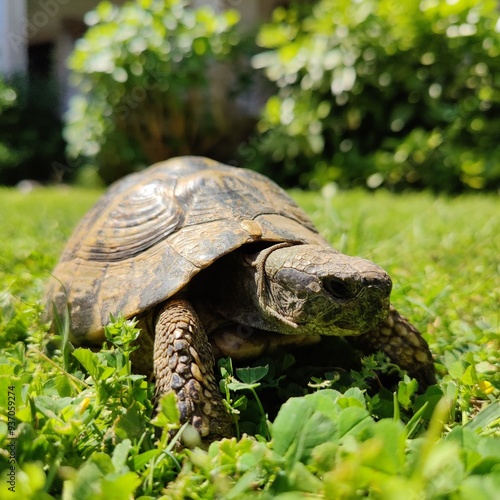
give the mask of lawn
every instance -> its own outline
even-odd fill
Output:
[[[337,192],[329,187],[320,193],[291,192],[333,246],[346,253],[365,257],[384,267],[394,280],[393,304],[421,330],[435,355],[439,382],[421,395],[407,375],[393,387],[379,385],[379,375],[392,369],[382,357],[368,357],[357,370],[305,380],[302,386],[282,378],[295,369],[290,355],[262,361],[261,366],[234,372],[229,362],[221,367],[228,405],[240,415],[241,430],[267,435],[271,438],[246,436],[213,444],[209,449],[178,450],[167,430],[177,428],[176,410],[169,398],[163,399],[161,412],[154,419],[151,403],[152,385],[130,372],[128,358],[135,332],[131,324],[118,318],[108,331],[115,344],[97,354],[85,349],[72,350],[63,337],[49,338],[41,318],[43,286],[75,224],[101,193],[73,188],[43,188],[27,194],[7,189],[0,189],[0,419],[0,498],[38,499],[90,499],[159,498],[251,498],[292,500],[302,498],[392,498],[486,499],[499,498],[500,484],[500,283],[500,201],[496,195],[466,195],[454,198],[439,197],[426,193],[396,195],[385,192]],[[266,425],[267,401],[272,390],[282,399],[299,394],[282,405],[272,425]]]

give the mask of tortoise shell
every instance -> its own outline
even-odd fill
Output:
[[[253,171],[227,166],[202,157],[181,157],[156,164],[143,171],[128,176],[113,184],[75,229],[49,281],[46,297],[49,305],[53,303],[61,315],[69,303],[72,340],[77,343],[101,343],[104,339],[103,328],[109,321],[111,314],[133,317],[164,301],[184,288],[196,274],[211,265],[214,261],[245,244],[259,241],[270,242],[308,243],[328,246],[327,242],[320,236],[307,216],[281,188],[267,178]]]

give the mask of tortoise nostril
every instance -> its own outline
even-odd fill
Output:
[[[363,280],[363,284],[365,287],[378,289],[383,294],[390,295],[392,288],[392,282],[388,276],[384,276],[386,277],[381,277],[377,279],[371,278],[372,279]]]
[[[334,297],[338,299],[347,299],[352,298],[356,295],[351,288],[346,282],[341,279],[333,277],[323,279],[323,286],[326,291]]]

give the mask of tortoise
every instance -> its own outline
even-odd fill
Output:
[[[332,248],[318,232],[308,217],[281,188],[265,176],[250,170],[228,166],[203,157],[179,157],[162,162],[115,182],[77,226],[52,274],[46,293],[49,315],[54,308],[62,315],[69,305],[71,340],[78,345],[101,345],[105,339],[103,329],[112,314],[137,318],[142,331],[138,339],[141,348],[134,353],[133,364],[138,371],[155,375],[157,395],[174,391],[182,420],[191,423],[203,438],[211,440],[231,435],[231,420],[224,406],[214,371],[215,358],[226,356],[242,360],[281,349],[286,345],[305,345],[317,342],[324,336],[340,336],[354,339],[363,352],[383,351],[394,362],[414,376],[425,386],[435,382],[433,360],[427,344],[418,331],[390,305],[391,280],[385,271],[370,261],[345,255]]]

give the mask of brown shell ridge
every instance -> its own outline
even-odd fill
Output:
[[[107,262],[124,260],[135,257],[144,251],[165,239],[168,235],[177,230],[184,223],[184,213],[174,197],[169,194],[166,188],[173,189],[174,185],[166,186],[161,185],[159,179],[135,188],[135,190],[123,197],[117,206],[111,206],[107,213],[103,214],[104,222],[98,229],[89,235],[81,246],[77,255],[88,260],[94,260]]]

